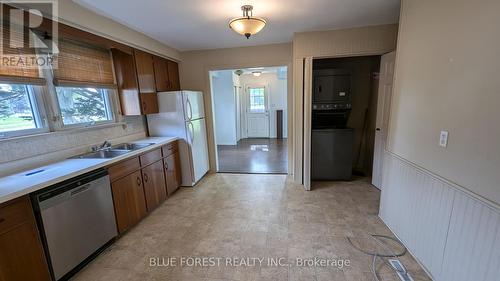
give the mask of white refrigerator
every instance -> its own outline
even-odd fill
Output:
[[[179,138],[179,149],[181,161],[182,182],[182,186],[193,186],[209,171],[209,165],[207,139],[203,95],[201,92],[193,91],[176,91],[172,92],[162,92],[158,93],[159,114],[147,114],[148,129],[151,137],[170,137],[174,136]]]

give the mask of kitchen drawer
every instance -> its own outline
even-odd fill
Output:
[[[29,200],[27,196],[25,196],[20,198],[12,200],[1,205],[0,206],[0,234],[5,232],[11,229],[16,226],[32,219],[32,208]]]
[[[163,157],[166,157],[172,154],[177,152],[178,150],[178,141],[175,141],[165,145],[162,147]]]
[[[134,172],[139,169],[140,169],[140,164],[138,156],[133,158],[129,159],[109,167],[108,170],[110,178],[112,182],[130,174]]]
[[[141,167],[144,167],[157,161],[161,160],[162,156],[161,151],[159,148],[144,154],[140,156],[140,161]]]

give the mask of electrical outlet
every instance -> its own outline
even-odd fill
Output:
[[[448,131],[441,131],[440,133],[439,146],[443,147],[447,147],[448,139]]]

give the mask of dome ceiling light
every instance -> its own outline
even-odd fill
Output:
[[[253,12],[252,14],[253,6],[251,5],[245,5],[241,7],[243,13],[243,17],[232,19],[229,23],[229,27],[236,32],[245,36],[248,40],[250,36],[255,34],[262,30],[266,24],[265,20],[261,18],[253,17]]]

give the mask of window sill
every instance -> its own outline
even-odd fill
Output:
[[[58,134],[85,131],[95,130],[105,128],[122,126],[125,129],[128,123],[124,122],[113,122],[115,123],[110,123],[100,124],[92,126],[85,126],[59,129],[55,131],[39,133],[32,134],[7,138],[0,138],[0,143],[3,142],[22,140],[33,138],[41,137]]]

